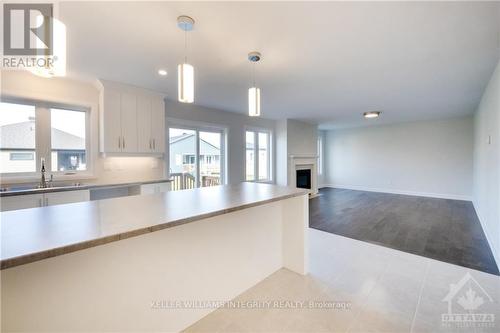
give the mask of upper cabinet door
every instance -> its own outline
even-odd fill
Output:
[[[165,107],[163,98],[154,98],[152,101],[152,127],[153,149],[154,153],[165,153],[165,120],[166,122],[165,113]]]
[[[153,150],[153,142],[151,130],[152,124],[152,99],[146,95],[142,94],[137,96],[137,119],[138,141],[138,152],[145,153],[151,153]]]
[[[105,90],[101,94],[100,126],[100,148],[101,152],[109,152],[114,153],[121,152],[121,138],[122,134],[121,129],[121,95],[119,91],[110,88]]]
[[[121,92],[121,107],[122,141],[122,152],[130,153],[134,153],[138,152],[138,144],[137,121],[137,98],[136,94],[128,92]]]
[[[122,155],[159,155],[165,152],[165,122],[164,95],[154,91],[110,81],[100,80],[101,88],[100,113],[100,152],[105,153],[118,153]]]

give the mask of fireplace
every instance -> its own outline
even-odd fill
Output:
[[[296,187],[301,188],[307,189],[311,189],[311,169],[298,169],[300,170],[296,170]]]
[[[309,192],[310,197],[315,197],[318,193],[317,162],[317,155],[289,155],[288,170],[287,186],[295,186],[299,188],[303,188]]]

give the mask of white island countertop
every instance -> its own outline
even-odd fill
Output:
[[[147,195],[118,198],[4,212],[0,213],[1,241],[1,269],[4,269],[124,239],[155,231],[276,201],[308,194],[305,190],[266,184],[242,183],[235,185],[228,185]]]

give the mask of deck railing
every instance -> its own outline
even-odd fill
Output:
[[[188,173],[172,173],[170,174],[172,181],[171,186],[171,190],[175,191],[178,190],[191,189],[196,187],[196,180],[194,176]],[[202,187],[206,187],[220,185],[220,176],[202,176],[201,179]]]
[[[220,177],[218,176],[202,176],[202,186],[205,187],[220,185]]]
[[[169,175],[172,177],[171,190],[175,191],[176,190],[191,189],[196,187],[196,184],[195,177],[188,173],[173,173]]]

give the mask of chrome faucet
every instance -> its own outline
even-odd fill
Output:
[[[41,178],[40,182],[38,186],[40,188],[45,188],[47,187],[47,183],[45,177],[45,162],[43,158],[41,161]]]

